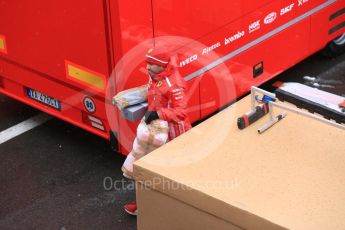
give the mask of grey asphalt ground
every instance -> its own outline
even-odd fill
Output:
[[[132,183],[123,179],[120,169],[124,157],[111,151],[108,142],[98,137],[57,119],[53,119],[34,129],[0,145],[0,229],[119,229],[136,229],[136,219],[123,213],[122,206],[126,203],[134,200],[135,196]],[[0,96],[0,126],[3,130],[30,117],[39,112],[4,96]]]
[[[120,169],[124,157],[111,151],[107,142],[98,137],[57,119],[54,118],[42,125],[0,145],[0,229],[56,229],[60,230],[79,229],[120,229],[125,230],[136,229],[136,219],[123,213],[122,205],[133,200],[135,196],[132,183],[123,179]],[[296,81],[341,95],[345,95],[345,54],[335,59],[328,59],[319,54],[316,54],[282,74],[274,80],[262,86],[268,90],[275,80],[286,81]],[[0,94],[0,132],[29,118],[40,112]],[[302,78],[307,74],[311,78]]]
[[[270,87],[273,83],[277,81],[288,82],[298,82],[325,91],[345,97],[345,54],[336,58],[328,58],[324,57],[321,53],[318,53],[296,65],[265,84],[262,87],[270,91],[274,88]]]

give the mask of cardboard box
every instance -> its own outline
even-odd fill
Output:
[[[236,123],[237,118],[250,109],[250,101],[247,97],[197,126],[187,133],[179,137],[136,162],[134,168],[134,176],[138,183],[137,200],[139,208],[138,230],[167,229],[256,229],[260,230],[281,229],[345,229],[345,222],[343,215],[345,211],[345,143],[345,131],[306,117],[292,113],[263,134],[258,134],[256,130],[268,120],[268,115],[244,130],[238,130]]]
[[[146,102],[144,103],[142,103],[127,107],[122,110],[122,116],[128,120],[134,122],[139,120],[144,116],[146,111],[147,111],[148,105],[148,103]]]

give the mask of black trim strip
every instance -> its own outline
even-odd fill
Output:
[[[0,75],[0,88],[4,88],[3,79],[2,75],[1,77]]]
[[[155,23],[154,18],[154,9],[153,0],[151,0],[151,15],[152,19],[151,17],[152,23],[152,28],[153,42],[154,43],[153,45],[155,48],[155,30],[154,21]]]
[[[119,152],[119,148],[118,135],[116,132],[110,131],[110,146],[112,151]]]
[[[341,23],[334,27],[329,30],[328,34],[330,35],[343,28],[344,26],[345,28],[345,21]]]
[[[112,34],[111,18],[110,7],[110,1],[109,4],[107,0],[103,0],[103,5],[104,23],[105,27],[104,28],[105,32],[105,36],[107,49],[107,54],[108,66],[109,76],[111,75],[113,68],[114,64],[114,60],[113,58],[114,56],[112,52],[113,52],[114,48]]]
[[[336,122],[340,124],[341,123],[345,124],[345,114],[334,109],[332,109],[322,104],[319,104],[315,102],[308,100],[308,98],[304,98],[293,94],[284,90],[285,89],[280,89],[278,88],[275,92],[277,98],[281,101],[286,101],[295,105],[298,107],[303,108],[313,113],[317,113],[321,115],[326,119],[330,120],[331,119],[335,120]]]
[[[330,16],[329,21],[331,21],[340,16],[344,14],[345,14],[345,8],[342,9],[336,12]]]

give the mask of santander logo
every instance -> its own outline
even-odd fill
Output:
[[[269,24],[275,21],[277,17],[277,13],[276,12],[272,12],[266,16],[264,20],[265,25],[266,24]]]

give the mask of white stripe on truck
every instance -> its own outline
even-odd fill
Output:
[[[330,0],[326,2],[313,9],[294,19],[266,34],[253,41],[242,47],[213,62],[208,65],[185,77],[184,80],[187,81],[191,80],[196,77],[208,71],[234,57],[260,43],[268,39],[286,29],[292,26],[306,18],[318,12],[332,4],[338,0]]]

